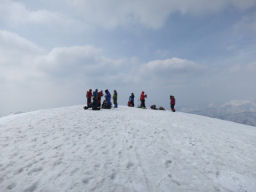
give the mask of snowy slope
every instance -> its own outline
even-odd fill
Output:
[[[196,115],[181,113],[172,113],[168,111],[156,111],[122,107],[117,109],[96,111],[84,111],[81,106],[74,106],[62,108],[32,112],[0,118],[0,191],[31,192],[62,192],[69,191],[73,192],[100,191],[104,192],[113,191],[142,191],[147,192],[174,191],[212,192],[217,191],[256,192],[256,128],[252,127]]]

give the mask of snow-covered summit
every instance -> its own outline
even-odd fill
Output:
[[[0,130],[1,134],[0,141],[0,191],[31,192],[51,192],[114,191],[143,191],[147,192],[172,191],[206,192],[217,191],[252,192],[256,191],[256,129],[253,127],[196,115],[177,112],[145,110],[135,108],[121,107],[117,109],[96,111],[89,110],[84,111],[80,105],[62,108],[38,111],[0,118]]]

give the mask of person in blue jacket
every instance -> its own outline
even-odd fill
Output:
[[[134,97],[135,99],[134,93],[130,93],[132,94],[129,96],[128,106],[130,107],[134,107]]]
[[[98,97],[98,89],[94,89],[96,90],[93,92],[93,99],[96,99],[97,101]]]
[[[105,90],[106,95],[105,96],[107,103],[108,106],[112,105],[111,104],[111,95],[109,91],[107,90]]]
[[[112,106],[111,101],[111,94],[110,93],[106,88],[105,93],[105,101],[103,103],[102,108],[109,109],[111,109],[111,104]]]
[[[100,107],[98,105],[98,98],[99,94],[98,93],[98,89],[95,89],[95,92],[94,90],[92,95],[93,97],[93,101],[91,105],[93,111],[94,110],[100,110]]]

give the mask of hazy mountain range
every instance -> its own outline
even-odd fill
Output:
[[[235,122],[249,125],[256,126],[256,102],[247,100],[232,100],[222,105],[216,106],[218,105],[209,105],[208,107],[204,108],[199,108],[201,107],[195,108],[189,108],[183,107],[180,109],[181,111],[196,114],[212,117]]]

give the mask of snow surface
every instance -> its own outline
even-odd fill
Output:
[[[153,192],[167,191],[218,192],[222,191],[233,192],[256,192],[256,129],[253,127],[196,115],[178,112],[145,110],[135,108],[121,107],[117,109],[96,111],[89,110],[84,111],[80,105],[62,108],[37,111],[0,118],[0,191],[31,192],[37,191],[44,192],[75,192],[100,191],[104,192],[113,191],[123,192],[134,191]]]

